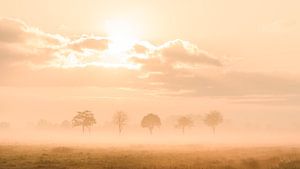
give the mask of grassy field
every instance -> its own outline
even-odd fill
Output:
[[[0,169],[103,169],[190,169],[300,169],[300,148],[286,147],[267,147],[245,148],[220,148],[212,147],[210,148],[191,145],[187,146],[145,146],[109,147],[72,147],[13,145],[0,145]]]

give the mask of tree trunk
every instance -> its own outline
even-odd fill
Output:
[[[213,127],[213,133],[215,136],[215,127]]]
[[[121,124],[119,124],[119,135],[121,135],[122,127],[121,129]]]
[[[82,133],[84,133],[85,129],[84,130],[84,125],[82,125]]]
[[[185,127],[182,127],[182,134],[185,134]]]
[[[151,134],[152,136],[152,133],[153,127],[149,127],[150,136]]]

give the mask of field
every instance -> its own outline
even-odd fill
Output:
[[[241,148],[219,147],[203,147],[194,145],[180,146],[153,146],[139,145],[111,147],[112,146],[92,147],[66,146],[16,145],[0,145],[0,169],[300,169],[300,148],[292,147],[263,147]]]

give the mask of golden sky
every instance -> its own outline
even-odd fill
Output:
[[[183,113],[205,113],[212,109],[218,109],[229,117],[242,113],[254,114],[253,121],[258,114],[273,113],[273,120],[280,120],[285,114],[287,125],[291,121],[295,123],[299,122],[300,105],[300,47],[300,22],[299,1],[263,0],[246,1],[234,0],[195,0],[181,1],[177,0],[129,1],[105,0],[54,0],[50,1],[32,0],[0,0],[0,117],[12,120],[16,115],[33,119],[46,118],[58,119],[57,114],[67,119],[75,112],[82,109],[91,109],[98,113],[98,117],[107,117],[117,109],[123,109],[139,117],[146,113],[156,112],[166,116]]]

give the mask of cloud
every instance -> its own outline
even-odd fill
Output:
[[[73,39],[56,34],[46,33],[35,27],[28,25],[20,20],[8,18],[2,18],[0,21],[1,48],[2,58],[6,58],[5,60],[17,63],[23,62],[38,66],[52,66],[71,67],[91,65],[103,65],[104,58],[112,53],[104,52],[109,50],[109,46],[112,42],[107,37],[91,36],[86,35]],[[178,40],[174,40],[165,43],[159,46],[155,46],[147,42],[136,43],[132,48],[125,53],[127,59],[117,64],[129,64],[142,64],[143,67],[152,67],[151,63],[154,60],[161,63],[165,67],[174,67],[182,64],[186,66],[195,66],[201,64],[220,66],[221,62],[211,56],[206,52],[200,49],[196,46],[186,41]],[[111,58],[121,56],[108,56]],[[129,60],[132,58],[136,58],[134,57],[139,56],[135,59]],[[111,65],[115,63],[107,63]],[[138,60],[142,58],[145,60]]]
[[[195,65],[203,64],[217,66],[222,66],[221,61],[213,57],[207,52],[203,50],[200,50],[197,46],[192,44],[189,42],[181,40],[177,39],[179,40],[170,41],[161,46],[158,51],[161,55],[164,62],[171,63],[179,63]]]
[[[290,76],[279,75],[274,73],[246,72],[225,72],[226,67],[221,59],[214,56],[210,53],[187,41],[176,39],[157,46],[145,41],[138,42],[132,46],[132,48],[122,53],[115,52],[110,49],[111,42],[108,37],[103,37],[91,35],[80,36],[79,38],[70,38],[55,34],[46,33],[19,20],[5,18],[0,20],[0,85],[4,86],[90,86],[124,88],[142,90],[161,95],[178,96],[233,96],[256,95],[289,95],[291,94],[300,95],[300,78],[298,75]]]
[[[0,18],[0,61],[1,61],[0,65],[10,66],[15,64],[26,63],[43,64],[47,62],[52,59],[53,59],[54,55],[54,50],[58,49],[69,40],[59,35],[45,33],[36,28],[32,27],[21,21],[16,19],[6,18]]]
[[[57,46],[61,45],[64,42],[68,41],[68,39],[66,39],[62,36],[55,34],[49,34],[42,31],[37,28],[28,25],[22,21],[18,20],[19,19],[5,18],[0,18],[0,42],[5,43],[22,43],[27,44],[38,45],[35,47],[42,47],[43,44],[45,46],[43,47]]]
[[[251,72],[227,72],[216,76],[212,76],[208,78],[197,77],[186,79],[184,86],[188,88],[194,89],[194,93],[190,94],[197,96],[197,95],[220,96],[232,96],[255,95],[279,95],[296,94],[300,94],[300,76],[289,76],[287,75],[283,76],[269,73]],[[175,86],[179,88],[183,86]]]
[[[147,47],[141,44],[136,44],[133,46],[133,50],[135,53],[142,54],[147,53],[149,50]]]
[[[85,36],[86,37],[82,37],[69,43],[68,46],[70,48],[77,51],[82,51],[84,49],[103,50],[107,49],[109,44],[109,40],[106,38],[93,37],[89,37]]]
[[[259,27],[259,29],[261,32],[270,33],[281,33],[294,32],[294,31],[298,32],[299,28],[299,25],[296,20],[274,20],[274,21],[264,24]]]
[[[207,52],[199,49],[198,47],[194,45],[189,42],[177,39],[177,40],[166,42],[166,43],[151,50],[144,46],[138,45],[140,46],[135,46],[135,50],[139,53],[143,52],[147,54],[147,58],[134,57],[130,60],[136,63],[141,64],[145,71],[163,72],[173,70],[177,68],[193,68],[199,66],[207,65],[212,66],[222,66],[221,61],[217,59],[212,56]]]
[[[12,43],[19,42],[23,42],[25,38],[26,40],[26,35],[27,33],[25,32],[27,28],[27,26],[22,22],[18,20],[13,19],[1,18],[0,19],[0,42]]]
[[[291,105],[299,105],[300,103],[300,95],[249,95],[245,96],[237,96],[229,97],[231,103],[240,104],[253,104],[270,105],[274,106]]]

